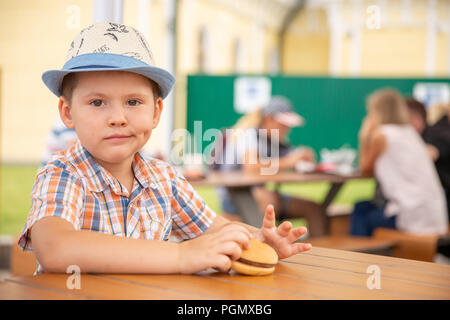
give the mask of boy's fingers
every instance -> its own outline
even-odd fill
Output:
[[[302,236],[307,233],[307,228],[302,226],[303,227],[299,227],[292,230],[289,236],[289,241],[293,242],[297,240]]]
[[[222,272],[227,272],[230,270],[231,266],[231,261],[229,257],[225,255],[221,254],[218,254],[216,258],[215,265],[212,267]]]
[[[293,245],[294,253],[292,254],[295,254],[310,250],[312,247],[313,246],[309,243],[296,243],[294,244]]]
[[[249,244],[249,238],[247,234],[241,232],[236,230],[236,231],[231,232],[223,235],[220,240],[222,243],[227,242],[234,242],[245,248],[248,248]]]
[[[266,228],[271,228],[275,227],[275,217],[274,208],[272,205],[268,205],[266,208],[266,209],[263,221],[263,227]]]
[[[278,234],[282,237],[287,237],[292,228],[292,226],[291,222],[287,221],[286,221],[279,225],[279,227],[277,228]]]
[[[241,248],[236,242],[230,241],[223,244],[222,245],[220,249],[220,253],[224,254],[230,257],[233,261],[239,259],[242,253],[242,249]]]

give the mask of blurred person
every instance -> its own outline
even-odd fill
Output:
[[[417,131],[419,135],[423,134],[427,127],[427,112],[426,108],[423,103],[415,99],[410,97],[405,97],[405,101],[407,105],[409,113],[409,117],[411,126]]]
[[[406,101],[408,107],[410,118],[410,123],[422,137],[426,144],[427,150],[434,163],[442,185],[446,194],[447,212],[450,219],[450,201],[449,197],[450,193],[450,123],[449,119],[450,109],[448,106],[446,107],[442,104],[437,105],[441,111],[439,111],[441,118],[433,122],[433,125],[427,125],[427,119],[429,119],[429,114],[422,103],[412,98],[407,98]],[[446,113],[441,113],[443,109]]]
[[[450,104],[448,103],[444,103],[441,102],[433,104],[428,108],[427,117],[427,122],[429,126],[433,125],[443,117],[447,115],[448,112],[450,112]]]
[[[445,192],[447,203],[447,212],[450,220],[450,108],[447,108],[447,113],[442,116],[437,122],[427,128],[424,134],[424,139],[427,144],[428,145],[433,147],[433,155],[432,155],[440,180]]]
[[[363,121],[359,134],[360,148],[359,163],[362,174],[368,176],[374,175],[380,184],[381,190],[387,201],[381,208],[368,201],[357,203],[351,217],[351,226],[350,231],[351,235],[370,236],[377,227],[391,228],[406,232],[417,234],[444,234],[447,230],[448,220],[444,192],[440,184],[436,170],[427,152],[425,144],[418,134],[410,124],[410,120],[406,103],[399,93],[392,89],[384,89],[375,92],[368,97],[367,104],[368,115]]]
[[[425,139],[429,127],[427,121],[427,112],[426,108],[423,103],[413,98],[406,98],[405,100],[408,108],[409,114],[410,124],[423,139]],[[437,148],[432,144],[426,143],[427,150],[429,154],[433,161],[437,161],[438,152]]]
[[[278,163],[278,170],[294,169],[299,161],[315,162],[315,155],[313,150],[308,147],[293,148],[286,139],[292,127],[299,126],[304,122],[303,118],[295,112],[288,98],[281,96],[274,96],[266,106],[241,117],[233,127],[232,134],[222,144],[224,151],[222,158],[222,164],[217,169],[222,171],[233,170],[241,170],[246,174],[261,174],[262,170],[267,167],[267,160],[273,161],[275,156]],[[269,190],[263,185],[257,185],[252,188],[252,194],[262,213],[268,203],[273,204],[277,213],[277,220],[292,218],[304,218],[308,221],[309,236],[314,237],[325,235],[325,219],[320,205],[312,201],[290,196]],[[238,211],[232,202],[228,189],[220,186],[217,191],[221,199],[222,209],[226,215],[238,217]],[[272,130],[278,133],[278,140],[272,139]],[[267,136],[262,135],[260,129],[266,129]]]
[[[45,148],[42,156],[41,165],[43,166],[49,161],[52,156],[58,152],[65,150],[74,144],[78,140],[75,130],[66,127],[59,117],[57,117],[53,124],[51,131],[48,135]]]

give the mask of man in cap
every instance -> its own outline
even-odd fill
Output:
[[[299,162],[305,162],[310,163],[315,161],[314,151],[307,147],[293,148],[287,141],[287,135],[293,127],[300,126],[304,123],[304,119],[296,113],[289,99],[283,96],[273,96],[267,105],[251,114],[246,115],[233,127],[235,131],[244,130],[234,141],[227,142],[221,165],[219,170],[242,170],[249,174],[259,174],[266,175],[275,174],[281,170],[294,169]],[[325,235],[326,228],[325,219],[320,205],[312,201],[282,194],[276,191],[269,190],[263,185],[252,186],[252,193],[261,211],[269,204],[273,204],[279,220],[290,218],[304,218],[308,221],[309,236],[314,237]],[[222,187],[217,190],[221,199],[224,212],[230,216],[238,216],[239,212],[233,203],[229,191]],[[254,119],[246,122],[245,117]]]

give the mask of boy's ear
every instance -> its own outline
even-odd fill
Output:
[[[73,118],[72,120],[71,109],[71,105],[70,107],[69,102],[64,96],[60,96],[58,106],[60,117],[65,126],[70,129],[74,129]]]
[[[156,101],[154,109],[153,120],[152,125],[153,123],[152,129],[156,128],[160,120],[161,115],[163,108],[163,101],[161,97],[158,97],[157,101]]]

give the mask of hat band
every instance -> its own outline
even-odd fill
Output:
[[[90,53],[88,54],[84,54],[74,57],[65,63],[62,70],[91,69],[98,68],[123,68],[144,67],[148,67],[148,64],[140,60],[131,57],[118,54],[104,53]]]
[[[87,66],[82,66],[70,68],[70,70],[84,69],[87,68],[91,69],[98,68],[117,68],[116,66],[112,66],[98,65],[91,65]]]

